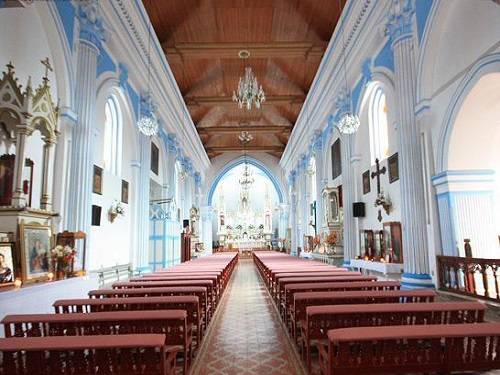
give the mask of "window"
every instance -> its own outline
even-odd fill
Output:
[[[107,99],[105,106],[104,132],[103,153],[103,161],[104,169],[113,174],[120,174],[121,160],[121,115],[115,100],[112,96]]]
[[[379,86],[374,89],[369,110],[370,136],[371,163],[375,164],[375,159],[383,160],[389,156],[388,123],[388,110],[386,96],[382,88]]]
[[[341,175],[342,171],[341,162],[341,150],[340,139],[337,139],[333,144],[331,147],[332,163],[332,179],[334,179]]]

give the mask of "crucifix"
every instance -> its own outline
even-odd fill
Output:
[[[376,172],[371,172],[371,177],[372,179],[377,178],[377,199],[380,194],[381,191],[380,186],[380,177],[381,175],[386,173],[386,168],[385,166],[381,168],[380,167],[379,160],[378,158],[375,160],[376,164]],[[380,208],[378,211],[378,219],[380,223],[382,220],[382,216]]]
[[[48,78],[48,74],[49,70],[51,73],[53,70],[53,69],[50,64],[49,59],[48,57],[45,58],[47,59],[39,61],[45,66],[45,75],[43,78],[44,83],[47,84],[49,80]]]

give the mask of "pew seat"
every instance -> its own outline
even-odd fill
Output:
[[[103,367],[107,369],[106,374],[130,375],[134,374],[153,375],[173,375],[175,370],[175,355],[167,351],[165,344],[165,334],[133,334],[132,335],[112,336],[108,335],[79,337],[69,336],[14,338],[0,338],[0,375],[52,375],[75,374],[92,374],[101,373]]]
[[[399,326],[367,327],[336,329],[328,331],[328,351],[320,350],[321,373],[330,375],[375,374],[402,374],[407,373],[418,374],[435,372],[442,373],[473,371],[487,371],[500,369],[500,323],[479,323],[475,324],[459,324]]]

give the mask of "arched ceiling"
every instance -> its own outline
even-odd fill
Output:
[[[237,138],[242,131],[249,131],[255,139],[247,146],[248,150],[266,152],[277,157],[281,156],[315,75],[346,0],[143,0],[154,28],[209,157],[213,157],[225,152],[237,151],[243,149]],[[232,92],[237,88],[239,77],[243,75],[245,66],[251,67],[266,95],[266,100],[261,109],[239,109],[232,99]],[[250,51],[250,59],[242,60],[237,56],[240,50]]]

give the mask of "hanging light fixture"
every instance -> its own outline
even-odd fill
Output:
[[[239,140],[243,147],[244,153],[244,169],[242,175],[239,180],[240,185],[242,189],[247,191],[250,189],[254,182],[253,174],[251,172],[248,167],[246,150],[246,146],[253,140],[253,136],[247,131],[242,131],[238,137]]]
[[[356,132],[360,126],[360,122],[359,117],[351,112],[350,95],[347,79],[346,54],[345,31],[345,24],[341,31],[343,43],[343,64],[345,87],[345,91],[346,111],[338,122],[337,126],[340,132],[344,134],[352,134]],[[341,0],[339,0],[339,14],[342,14],[342,9]]]
[[[157,134],[158,130],[158,122],[154,114],[151,93],[151,20],[148,24],[148,92],[147,97],[141,105],[146,106],[141,111],[140,117],[137,123],[138,128],[140,132],[147,136],[152,136]]]
[[[259,86],[258,82],[252,71],[251,67],[245,67],[245,73],[243,77],[240,77],[237,91],[233,91],[233,95],[232,100],[237,103],[241,110],[244,106],[247,110],[251,110],[253,105],[258,109],[260,108],[262,103],[266,100],[262,85]],[[240,51],[238,56],[242,59],[247,59],[251,54],[247,51]]]

